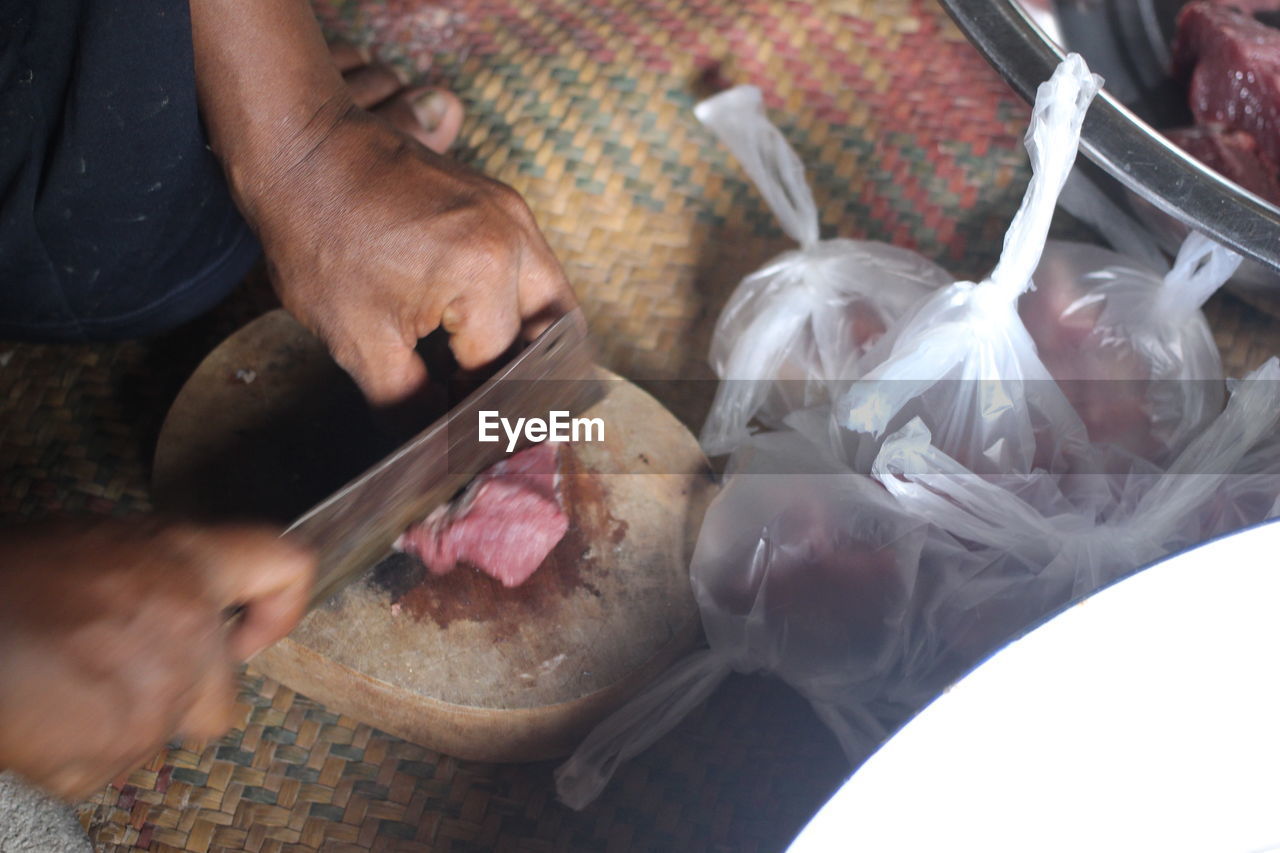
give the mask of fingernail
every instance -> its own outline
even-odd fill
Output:
[[[412,108],[417,119],[425,131],[432,132],[441,124],[448,110],[449,102],[446,96],[438,91],[430,91],[414,98]]]
[[[457,328],[462,318],[459,311],[451,301],[444,309],[441,316],[441,327],[444,331],[452,334]]]

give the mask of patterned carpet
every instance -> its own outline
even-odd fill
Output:
[[[991,264],[1005,223],[1022,189],[1020,140],[1026,111],[930,0],[846,2],[611,0],[533,2],[480,0],[419,8],[411,2],[321,4],[321,15],[331,31],[376,48],[377,55],[425,79],[444,81],[462,96],[471,114],[457,155],[519,190],[528,198],[586,305],[611,367],[632,379],[709,376],[704,359],[713,318],[739,277],[785,246],[768,212],[729,157],[696,122],[691,112],[704,76],[760,85],[775,118],[808,166],[827,232],[887,240],[920,250],[961,274],[980,274]],[[447,36],[425,36],[444,23]]]
[[[768,212],[727,155],[694,121],[691,108],[709,77],[761,86],[773,116],[809,166],[826,233],[888,240],[919,250],[965,278],[988,270],[1027,176],[1020,138],[1028,112],[930,0],[451,0],[319,0],[318,12],[328,31],[366,45],[419,78],[445,83],[463,97],[469,113],[456,156],[524,193],[578,290],[608,367],[639,381],[711,376],[704,361],[713,319],[740,277],[786,246]],[[775,682],[738,676],[659,745],[623,767],[602,799],[579,814],[555,803],[549,765],[501,766],[456,761],[336,715],[279,685],[249,674],[240,700],[243,723],[217,745],[173,748],[81,807],[82,820],[101,850],[280,851],[431,850],[780,851],[847,772],[834,741],[799,698]],[[205,319],[152,341],[90,346],[0,345],[0,395],[6,402],[0,434],[0,511],[8,522],[70,512],[122,515],[149,510],[148,461],[166,409],[192,369],[224,336],[273,303],[259,275]],[[1219,297],[1210,310],[1230,370],[1237,374],[1275,349],[1276,325],[1230,297]],[[663,400],[696,429],[709,400]]]

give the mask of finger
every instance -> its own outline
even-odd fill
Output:
[[[295,587],[260,596],[245,605],[228,638],[228,652],[235,661],[247,661],[261,651],[287,635],[302,617],[309,599],[310,585],[302,588]]]
[[[243,613],[228,639],[228,653],[239,659],[257,651],[288,633],[302,615],[310,593],[315,567],[314,556],[294,543],[280,539],[269,529],[243,526],[222,528],[207,532],[205,570],[210,590],[220,608],[244,607]]]
[[[539,237],[539,244],[531,252],[532,259],[522,266],[518,294],[522,338],[532,341],[557,319],[572,310],[578,304],[576,297],[562,268],[545,242]]]
[[[367,109],[387,99],[400,90],[402,83],[393,70],[384,65],[365,65],[344,73],[344,80],[356,105],[363,109]]]
[[[341,40],[336,40],[328,44],[330,55],[340,72],[345,72],[367,64],[367,59],[358,48],[348,42]]]
[[[398,342],[369,347],[352,358],[338,358],[339,362],[358,385],[371,406],[377,409],[383,409],[398,405],[425,392],[429,379],[426,365],[410,345]]]
[[[460,367],[466,370],[475,370],[489,364],[505,352],[520,333],[521,325],[517,301],[498,293],[492,293],[484,299],[466,296],[456,298],[443,310],[441,324],[450,335],[450,347]]]
[[[253,525],[226,525],[204,529],[202,543],[209,586],[223,607],[248,603],[261,596],[288,589],[307,586],[311,582],[315,558],[306,550],[293,542],[281,539],[273,528]]]

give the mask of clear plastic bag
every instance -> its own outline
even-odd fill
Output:
[[[1086,244],[1049,242],[1035,275],[1035,289],[1021,297],[1019,311],[1043,362],[1083,420],[1092,441],[1118,444],[1146,458],[1165,462],[1222,410],[1225,394],[1220,357],[1200,305],[1232,276],[1241,257],[1195,232],[1186,239],[1172,269],[1164,274],[1105,249]]]
[[[1129,467],[1097,503],[1082,508],[1060,488],[1064,480],[1044,474],[992,476],[976,474],[936,447],[925,424],[916,418],[885,440],[873,465],[873,479],[854,473],[795,431],[757,434],[733,454],[728,482],[709,510],[693,557],[692,578],[710,648],[680,662],[594,731],[556,774],[560,798],[578,809],[595,798],[621,761],[645,749],[708,697],[730,672],[768,672],[786,681],[808,699],[855,766],[898,726],[980,660],[1054,610],[1175,550],[1280,513],[1280,360],[1272,359],[1236,386],[1225,409],[1164,469],[1123,453]]]
[[[1198,513],[1199,526],[1189,534],[1196,541],[1202,541],[1280,516],[1280,428],[1274,428],[1250,447],[1228,476],[1221,481]],[[1280,372],[1271,367],[1273,359],[1249,377],[1256,381],[1263,379],[1274,384],[1280,381]],[[1240,393],[1240,383],[1233,380],[1227,383],[1233,398]]]
[[[955,598],[991,555],[974,555],[929,521],[904,514],[887,490],[845,464],[874,443],[846,439],[831,416],[831,404],[797,408],[790,417],[804,429],[745,436],[748,417],[758,414],[764,399],[739,397],[739,389],[766,384],[733,382],[738,378],[773,379],[816,304],[795,299],[806,287],[773,275],[754,283],[749,278],[721,317],[716,336],[724,348],[714,360],[724,382],[703,438],[708,448],[735,447],[725,487],[706,513],[691,567],[691,578],[710,648],[675,667],[596,728],[556,773],[560,798],[578,808],[596,796],[620,761],[652,743],[708,695],[729,671],[769,671],[796,687],[837,735],[851,760],[861,760],[913,704],[945,685],[939,606]],[[971,372],[977,380],[1031,377],[1053,386],[1013,308],[1036,266],[1056,194],[1074,159],[1075,137],[1064,147],[1059,137],[1075,132],[1097,84],[1077,56],[1043,88],[1028,137],[1036,174],[1008,239],[998,272],[985,285],[958,284],[927,298],[889,355],[904,367],[902,378],[920,380],[914,394],[899,401],[899,411],[964,362],[967,350],[1004,354],[1004,363],[977,365]],[[722,136],[758,180],[775,210],[813,209],[797,161],[775,129],[756,120],[753,130],[724,128]],[[778,212],[785,228],[807,248],[817,239],[816,219]],[[1030,447],[1033,428],[1054,424],[1053,414],[1072,416],[1064,398],[1056,400],[1060,410],[1042,406],[1046,422],[1033,424],[1026,411],[1027,392],[1017,389]],[[951,418],[972,420],[973,398],[956,398]],[[997,448],[981,446],[1000,470],[1020,468]],[[1003,419],[986,425],[990,437],[1013,427]],[[735,359],[750,359],[751,375],[735,372]],[[729,116],[749,115],[730,98]],[[1075,420],[1075,433],[1084,441],[1084,428]],[[762,346],[769,359],[752,352]]]
[[[887,492],[868,477],[851,472],[795,432],[783,431],[755,435],[733,453],[727,482],[707,512],[692,562],[690,575],[710,648],[689,657],[648,686],[642,693],[595,729],[556,774],[559,798],[578,809],[596,797],[620,761],[641,752],[705,699],[730,672],[769,672],[796,687],[833,731],[852,762],[863,759],[905,712],[881,698],[886,682],[932,641],[915,635],[911,624],[929,622],[920,616],[978,568],[965,550],[944,533],[929,537],[927,525],[901,512]]]
[[[740,283],[718,319],[711,347],[711,364],[722,381],[702,434],[703,447],[710,455],[726,454],[746,438],[752,419],[776,428],[789,410],[828,401],[850,380],[861,376],[863,355],[894,323],[927,294],[953,280],[948,273],[916,253],[883,243],[842,239],[820,240],[817,210],[799,158],[765,114],[759,89],[741,85],[698,104],[695,115],[731,150],[768,203],[785,233],[801,246],[778,257]]]
[[[1101,82],[1078,55],[1072,53],[1038,91],[1026,142],[1033,173],[1021,206],[1008,229],[1001,258],[989,277],[982,283],[958,282],[926,299],[910,317],[877,344],[868,359],[878,363],[842,397],[836,410],[842,426],[879,439],[918,417],[926,423],[938,447],[976,473],[1028,473],[1037,469],[1058,473],[1092,469],[1085,428],[1051,378],[1016,310],[1017,299],[1029,286],[1043,249],[1058,194],[1074,164],[1083,117]]]
[[[1247,453],[1235,470],[1217,488],[1200,513],[1200,525],[1195,539],[1201,541],[1223,535],[1247,526],[1280,516],[1280,432],[1261,442]]]
[[[1041,358],[1015,307],[1040,259],[1056,192],[1070,169],[1083,113],[1099,83],[1073,55],[1039,91],[1028,142],[1035,173],[1022,208],[1009,230],[1001,263],[983,284],[957,283],[927,299],[865,356],[881,360],[866,378],[852,381],[842,398],[789,411],[782,429],[744,438],[733,452],[725,485],[707,512],[693,558],[690,575],[709,646],[676,665],[595,729],[557,773],[557,791],[567,804],[580,808],[595,797],[619,764],[668,732],[732,672],[771,672],[804,695],[856,765],[896,727],[986,655],[1056,608],[1175,549],[1280,512],[1280,361],[1273,359],[1233,389],[1225,408],[1202,419],[1168,461],[1155,461],[1120,445],[1094,444]],[[1187,283],[1168,290],[1149,275],[1141,293],[1158,328],[1183,328],[1207,282],[1222,271],[1191,263],[1201,250],[1193,245],[1169,280]],[[1127,298],[1111,297],[1090,329],[1104,326],[1106,311],[1133,312]],[[1136,320],[1122,327],[1133,341],[1145,327]],[[1168,358],[1191,351],[1170,346]]]
[[[916,419],[885,441],[873,468],[873,476],[888,489],[900,509],[992,554],[982,582],[956,591],[960,599],[943,609],[959,619],[952,640],[982,624],[982,633],[959,653],[977,656],[1045,613],[1168,554],[1217,534],[1266,519],[1274,514],[1280,489],[1280,460],[1275,432],[1280,422],[1280,360],[1273,358],[1236,386],[1226,407],[1163,470],[1130,455],[1128,470],[1107,474],[1112,486],[1098,503],[1078,509],[1065,495],[1044,494],[1060,485],[1053,477],[1037,476],[1021,481],[978,476],[935,446],[926,426]],[[1030,500],[1020,485],[1042,491]]]

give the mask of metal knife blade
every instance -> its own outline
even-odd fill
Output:
[[[559,319],[484,384],[427,429],[295,521],[284,534],[314,549],[318,555],[318,569],[308,609],[314,608],[375,564],[407,527],[453,497],[462,486],[482,470],[506,456],[506,440],[490,443],[478,441],[478,417],[481,410],[497,410],[503,418],[544,417],[553,409],[579,413],[600,397],[599,383],[593,380],[591,353],[582,309],[575,309]]]

